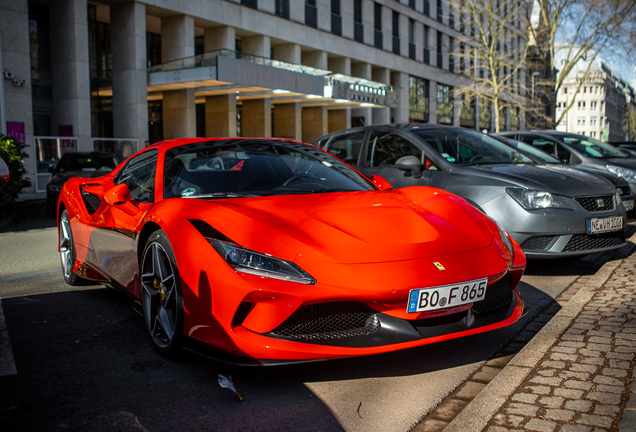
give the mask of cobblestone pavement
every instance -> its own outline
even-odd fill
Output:
[[[562,336],[545,355],[488,424],[486,430],[490,432],[517,431],[550,431],[565,432],[622,431],[636,430],[632,415],[636,404],[632,383],[635,375],[636,335],[636,254],[623,260],[607,281],[592,297]]]

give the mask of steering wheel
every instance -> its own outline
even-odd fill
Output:
[[[309,179],[313,177],[307,174],[296,174],[286,180],[281,186],[286,188],[289,184],[301,179]]]

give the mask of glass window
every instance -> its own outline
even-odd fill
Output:
[[[597,158],[627,158],[628,156],[611,145],[584,136],[576,135],[565,134],[557,136],[561,141],[571,146],[585,156]]]
[[[422,161],[423,152],[419,147],[407,139],[395,134],[387,132],[372,132],[367,151],[367,159],[365,165],[371,167],[379,167],[394,168],[397,160],[404,156],[413,155]]]
[[[357,23],[362,23],[362,0],[354,0],[354,22]]]
[[[127,185],[132,199],[142,202],[154,202],[155,174],[158,154],[158,150],[149,150],[132,158],[128,162],[117,175],[115,179],[115,184],[119,184],[123,183]]]
[[[438,84],[437,89],[437,122],[440,124],[452,124],[453,120],[453,107],[452,94],[451,87]]]
[[[551,154],[556,154],[555,145],[553,142],[546,139],[540,136],[529,134],[520,134],[519,140],[525,143],[529,144],[538,149],[546,153]]]
[[[424,122],[428,121],[429,107],[429,82],[430,81],[411,76],[409,79],[409,117],[411,121],[420,122]]]
[[[333,155],[347,163],[353,165],[357,164],[361,147],[364,139],[365,132],[357,132],[343,135],[333,138],[326,150]]]
[[[374,3],[374,29],[378,31],[382,31],[382,5],[378,3]]]

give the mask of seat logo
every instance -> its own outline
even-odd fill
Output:
[[[432,263],[439,269],[437,270],[443,271],[445,270],[444,266],[441,263],[437,262]]]
[[[596,201],[597,208],[603,208],[605,205],[604,200],[601,198],[597,198]]]

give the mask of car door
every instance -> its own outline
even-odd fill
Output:
[[[395,164],[398,159],[405,156],[415,156],[425,165],[425,154],[422,147],[413,141],[403,136],[392,131],[378,130],[371,130],[368,136],[360,171],[367,176],[374,175],[380,176],[387,180],[393,187],[422,186],[428,185],[430,181],[430,171],[423,169],[422,177],[418,179],[413,178],[410,172],[400,170],[396,168]]]
[[[362,131],[347,133],[333,137],[324,149],[341,160],[359,170],[359,163],[360,155],[366,133],[363,129]],[[320,144],[326,140],[321,140]]]
[[[130,192],[130,201],[123,203],[107,204],[101,207],[101,211],[92,220],[93,229],[90,236],[89,253],[96,268],[108,277],[132,293],[136,292],[135,285],[138,268],[138,261],[134,246],[134,241],[139,223],[154,201],[156,170],[158,155],[156,148],[142,153],[130,159],[114,178],[113,184],[105,186],[104,195],[108,194],[109,190],[116,188],[120,185],[125,184]]]

